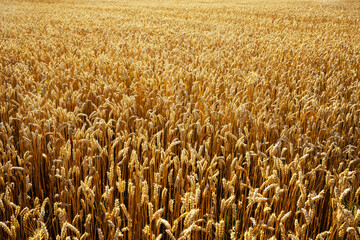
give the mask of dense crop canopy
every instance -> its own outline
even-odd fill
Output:
[[[343,0],[319,1],[315,0],[151,1],[55,1],[16,1],[4,0],[1,8],[0,71],[0,239],[164,239],[360,239],[360,2]]]

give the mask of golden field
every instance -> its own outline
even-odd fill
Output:
[[[0,82],[0,239],[273,239],[360,239],[360,2],[341,0],[283,0],[121,1],[49,0],[17,1],[3,0],[1,4]]]

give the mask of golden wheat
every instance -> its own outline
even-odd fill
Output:
[[[247,0],[225,1],[153,1],[5,0],[1,10],[0,76],[0,239],[309,239],[360,239],[360,78],[360,3],[354,0],[293,0],[273,1]]]

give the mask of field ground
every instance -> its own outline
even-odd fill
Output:
[[[171,1],[49,1],[19,1],[1,0],[0,69],[0,239],[293,239],[360,239],[360,226],[360,1],[293,0]]]

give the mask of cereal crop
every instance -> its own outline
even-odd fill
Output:
[[[0,55],[0,239],[218,239],[284,239],[288,240],[360,239],[360,2],[356,0],[158,0],[154,1],[90,0],[1,0]]]

